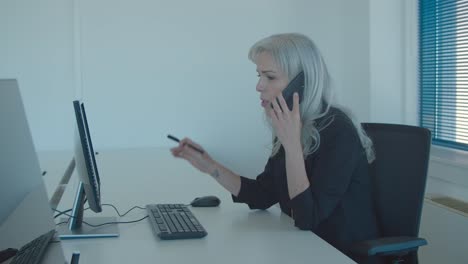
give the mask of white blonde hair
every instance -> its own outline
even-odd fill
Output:
[[[305,83],[302,101],[300,105],[300,112],[302,124],[301,139],[304,158],[313,153],[320,147],[320,136],[319,131],[327,127],[334,119],[326,120],[317,124],[316,120],[326,115],[332,105],[333,95],[330,83],[330,77],[325,63],[318,49],[311,39],[301,34],[295,33],[290,33],[286,34],[277,34],[260,40],[251,47],[248,56],[254,63],[258,54],[265,52],[271,55],[276,63],[291,81],[299,72],[304,71]],[[371,163],[375,158],[371,140],[364,131],[360,123],[355,120],[350,114],[346,114],[352,121],[358,134],[363,147],[366,152],[368,162]],[[275,139],[276,137],[272,128],[273,144],[271,156],[277,155],[282,143]]]

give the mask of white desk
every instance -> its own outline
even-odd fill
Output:
[[[298,230],[291,219],[275,207],[265,211],[251,211],[246,205],[233,203],[230,194],[208,176],[200,173],[185,161],[173,158],[167,148],[136,149],[102,152],[96,157],[102,185],[102,202],[114,204],[122,213],[134,205],[144,206],[150,203],[188,203],[195,197],[207,195],[217,195],[221,200],[221,207],[209,208],[190,208],[208,232],[206,238],[187,240],[161,241],[154,236],[148,220],[132,224],[119,224],[120,238],[112,238],[71,240],[61,241],[67,257],[75,250],[81,251],[80,264],[97,263],[233,263],[336,263],[345,264],[354,262],[311,232]],[[71,154],[55,153],[51,152],[39,154],[42,169],[48,171],[44,178],[50,196],[56,185],[71,158]],[[63,210],[70,208],[77,184],[76,175],[73,176],[58,207]],[[140,218],[146,215],[146,211],[136,209],[120,220],[127,221]],[[103,216],[114,216],[117,214],[109,207],[104,207]]]

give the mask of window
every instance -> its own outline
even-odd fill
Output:
[[[419,0],[419,63],[420,69],[419,73],[420,81],[420,125],[431,130],[434,144],[468,151],[468,0]]]

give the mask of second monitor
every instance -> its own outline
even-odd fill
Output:
[[[101,225],[108,223],[114,223],[117,221],[115,217],[96,217],[90,218],[84,217],[84,205],[87,202],[91,210],[97,213],[102,212],[101,197],[101,183],[88,124],[84,104],[78,100],[73,102],[75,114],[76,124],[74,151],[75,166],[80,180],[75,196],[71,214],[68,218],[64,219],[64,222],[68,222],[68,226],[60,225],[59,233],[61,239],[113,237],[119,236],[117,225]]]

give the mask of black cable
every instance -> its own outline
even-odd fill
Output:
[[[135,223],[143,220],[149,217],[148,216],[147,214],[146,216],[140,219],[132,221],[119,221],[109,222],[97,225],[94,225],[90,224],[83,220],[82,222],[87,225],[93,227],[97,227],[110,224],[124,224]],[[72,218],[77,218],[64,212],[59,211],[55,209],[51,209],[61,214],[64,214],[69,217],[69,218],[67,221],[61,222],[55,225],[60,225],[68,222],[71,217]]]
[[[120,217],[124,217],[126,215],[131,211],[137,208],[140,209],[145,210],[147,209],[139,206],[135,206],[128,210],[128,211],[121,215],[117,208],[114,205],[110,204],[101,204],[104,206],[109,206],[113,208],[117,213]],[[68,212],[72,211],[72,209],[68,209],[68,210],[63,211],[60,213],[54,216],[54,218],[56,218]],[[91,208],[88,207],[83,210],[87,210]]]
[[[68,218],[68,220],[66,221],[61,222],[56,224],[57,226],[60,225],[68,223],[70,218],[72,217]]]
[[[146,216],[141,218],[137,220],[129,221],[121,221],[109,222],[97,225],[92,225],[88,224],[88,225],[93,227],[97,227],[110,224],[127,224],[139,222],[149,217],[147,214]]]
[[[147,209],[139,206],[135,206],[128,210],[128,211],[121,215],[115,206],[111,204],[101,204],[103,205],[112,207],[117,213],[120,217],[124,217],[126,215],[131,211],[137,208],[140,209],[145,210]]]
[[[61,212],[58,214],[54,216],[54,219],[62,215],[71,211],[72,211],[72,209],[68,209],[68,210]]]
[[[61,215],[62,215],[73,210],[74,209],[69,209],[67,210],[66,210],[54,216],[54,219],[60,216]],[[85,198],[84,203],[86,203],[88,201],[87,198]],[[85,209],[84,210],[90,209],[89,208],[89,207]]]

